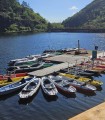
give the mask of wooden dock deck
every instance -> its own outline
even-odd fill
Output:
[[[27,74],[32,75],[40,77],[50,74],[54,72],[56,72],[62,69],[64,69],[72,66],[76,64],[80,64],[82,61],[86,61],[90,59],[88,58],[92,56],[84,56],[76,55],[72,55],[62,54],[64,55],[59,55],[52,57],[47,58],[44,60],[59,62],[63,62],[63,63],[56,65],[50,67],[35,71],[29,73]],[[98,53],[98,56],[102,56],[104,54],[102,53]]]
[[[74,117],[69,119],[70,120],[105,120],[105,102],[101,104],[86,111]]]
[[[52,73],[55,72],[59,71],[59,70],[67,68],[72,66],[78,63],[78,64],[82,62],[80,61],[88,60],[89,58],[88,57],[78,56],[74,55],[76,56],[72,55],[58,55],[58,56],[47,58],[48,59],[46,60],[55,61],[63,62],[63,63],[56,65],[50,67],[35,71],[28,73],[29,75],[33,75],[39,77],[41,77]]]
[[[60,70],[60,69],[64,69],[68,67],[68,64],[66,63],[63,63],[56,65],[46,68],[32,72],[29,73],[29,75],[32,75],[40,77],[43,76],[50,74],[54,72],[56,72]]]
[[[44,59],[50,61],[63,62],[67,62],[71,64],[74,63],[80,63],[81,61],[88,60],[90,58],[87,56],[74,55],[70,55],[64,54],[63,55],[59,55],[52,57],[51,57]]]

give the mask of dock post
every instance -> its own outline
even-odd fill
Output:
[[[80,44],[78,39],[78,54],[80,50]]]

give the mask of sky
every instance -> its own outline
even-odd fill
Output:
[[[69,17],[70,17],[79,11],[87,5],[93,1],[94,0],[24,0],[24,1],[28,3],[31,8],[37,13],[38,13],[48,21],[51,22],[61,22]],[[19,0],[20,2],[20,4],[23,0]]]

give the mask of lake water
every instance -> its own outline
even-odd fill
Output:
[[[27,119],[34,120],[67,120],[67,119],[76,115],[84,111],[105,101],[105,79],[105,75],[103,75],[99,77],[94,78],[97,79],[102,80],[104,83],[102,86],[102,89],[98,90],[95,95],[90,95],[82,94],[77,92],[75,96],[65,96],[59,93],[57,98],[53,99],[46,98],[43,93],[41,89],[39,89],[38,93],[31,100],[23,102],[19,101],[18,92],[5,97],[0,98],[0,120],[22,120],[20,119],[29,120]],[[80,44],[82,48],[93,50],[95,45],[99,45],[99,50],[105,50],[105,34],[99,33],[39,33],[37,34],[32,34],[16,35],[0,36],[0,73],[5,73],[7,65],[8,62],[12,59],[25,57],[25,56],[33,54],[38,54],[42,53],[45,49],[59,49],[66,48],[77,47],[77,41],[80,40]]]

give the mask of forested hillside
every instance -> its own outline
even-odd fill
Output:
[[[68,18],[61,23],[66,27],[64,28],[68,28],[75,29],[73,28],[78,29],[105,29],[105,0],[95,0],[79,12],[73,16]]]
[[[23,1],[23,2],[21,5],[18,0],[0,0],[0,32],[14,32],[29,31],[45,31],[47,28],[47,24],[48,24],[46,20],[37,13],[36,13],[31,9],[27,3]]]

